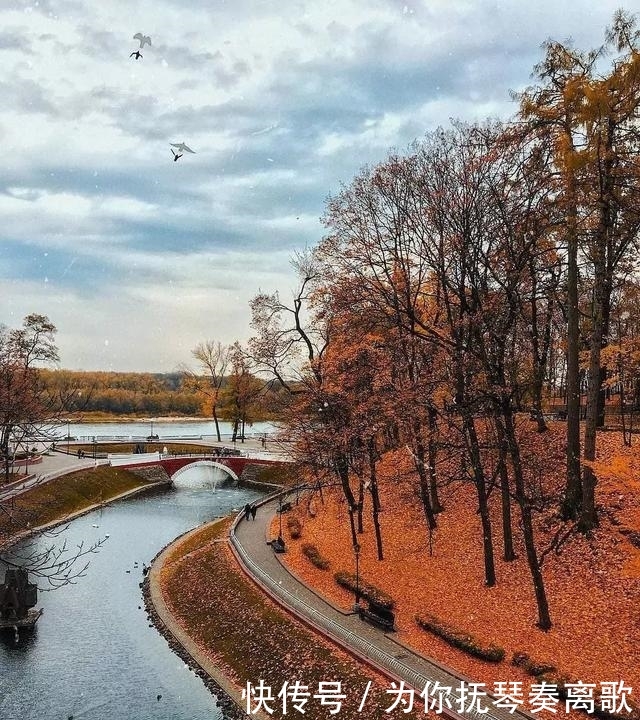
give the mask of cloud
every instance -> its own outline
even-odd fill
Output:
[[[533,3],[451,0],[422,3],[400,0],[343,0],[337,4],[284,0],[276,5],[246,0],[212,5],[208,0],[144,0],[134,4],[119,0],[9,0],[2,5],[0,138],[3,149],[3,172],[0,178],[0,284],[6,300],[0,308],[0,321],[15,326],[27,312],[48,312],[58,326],[63,365],[70,367],[169,370],[190,359],[190,347],[212,335],[226,343],[249,335],[248,300],[259,288],[284,291],[294,282],[287,258],[294,250],[314,244],[324,231],[319,221],[325,200],[364,165],[381,161],[392,147],[402,151],[413,139],[455,117],[470,120],[513,113],[508,91],[526,86],[545,38],[574,36],[580,48],[598,45],[617,3],[576,1],[570,7],[546,0]],[[139,62],[129,58],[138,30],[153,37]],[[197,151],[173,163],[168,143],[184,141]]]

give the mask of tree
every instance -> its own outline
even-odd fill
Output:
[[[230,372],[224,392],[225,405],[229,412],[232,424],[232,441],[235,442],[239,433],[242,443],[245,438],[245,425],[252,420],[251,414],[256,401],[264,387],[263,383],[251,373],[251,366],[246,353],[239,343],[235,342],[229,349],[228,355],[230,368]]]
[[[221,441],[218,412],[221,393],[226,372],[230,362],[231,348],[213,340],[208,340],[197,345],[192,351],[192,356],[198,361],[201,371],[207,375],[205,380],[199,375],[185,371],[185,375],[189,378],[190,382],[206,395],[210,403],[211,411],[215,424],[217,440]]]
[[[0,329],[0,450],[3,460],[5,482],[8,482],[11,468],[11,456],[15,454],[22,439],[40,435],[43,426],[52,422],[54,414],[59,409],[58,400],[47,393],[40,379],[38,364],[55,362],[59,359],[54,340],[56,328],[45,315],[32,314],[25,317],[22,327],[14,330]]]
[[[22,327],[14,330],[0,328],[0,449],[2,453],[6,482],[11,468],[11,458],[22,441],[29,441],[36,437],[50,437],[59,415],[72,402],[75,393],[61,386],[55,393],[42,382],[40,365],[58,362],[58,352],[55,343],[56,328],[45,315],[31,314],[24,318]],[[22,567],[37,578],[43,579],[53,588],[73,582],[85,573],[87,555],[97,551],[104,540],[90,546],[71,548],[53,542],[41,549],[23,545],[20,550],[5,547],[0,558],[5,566]],[[0,516],[11,519],[17,511],[11,493],[7,491],[0,500]],[[6,533],[0,533],[0,546],[12,538]],[[38,533],[55,537],[56,531]]]

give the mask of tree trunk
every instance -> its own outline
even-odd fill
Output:
[[[580,474],[580,425],[579,352],[578,264],[578,238],[575,179],[573,167],[565,170],[567,204],[568,204],[566,229],[567,235],[567,359],[566,377],[567,397],[567,471],[565,491],[560,514],[565,520],[578,518],[581,504],[582,486]],[[572,147],[571,134],[568,130],[567,146]]]
[[[379,519],[380,507],[381,509],[377,482],[375,438],[370,438],[368,442],[369,472],[370,470],[370,490],[372,501],[372,515],[376,541],[377,557],[380,562],[384,559],[381,529]]]
[[[552,625],[545,588],[544,581],[537,555],[532,518],[531,507],[526,490],[520,455],[509,397],[505,395],[502,400],[502,412],[504,420],[504,429],[509,448],[515,483],[515,496],[520,510],[527,561],[530,570],[538,612],[538,624],[540,628],[546,631],[550,629]]]
[[[217,409],[215,405],[214,405],[212,409],[212,412],[216,430],[217,441],[221,443],[221,436],[219,424],[219,420],[217,414]]]
[[[467,408],[463,408],[462,413],[464,430],[467,441],[478,500],[478,507],[482,523],[485,584],[489,587],[496,585],[496,579],[492,537],[491,521],[490,517],[484,472],[482,465],[480,449],[474,422]]]
[[[431,542],[431,534],[438,524],[431,504],[431,493],[429,477],[425,467],[425,449],[421,435],[421,425],[420,420],[416,418],[412,424],[412,435],[414,450],[413,452],[414,462],[418,475],[419,481],[419,494],[424,514],[427,522],[430,544]]]
[[[344,495],[349,507],[349,518],[352,542],[352,547],[358,545],[356,528],[354,518],[354,514],[357,509],[357,505],[349,483],[349,465],[348,460],[343,452],[337,451],[334,456],[334,467],[340,481]]]
[[[444,508],[439,499],[437,484],[436,463],[437,465],[437,411],[432,405],[428,405],[429,428],[428,447],[429,473],[430,493],[432,510],[436,514],[442,512]]]
[[[513,536],[511,514],[510,484],[506,457],[508,446],[503,425],[499,418],[495,417],[495,421],[499,450],[499,459],[498,457],[501,497],[503,539],[503,558],[507,563],[516,559],[513,543]]]

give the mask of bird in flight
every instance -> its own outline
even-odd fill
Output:
[[[172,147],[178,148],[177,149],[181,152],[185,152],[194,153],[195,155],[195,151],[190,148],[183,142],[181,143],[171,143]]]
[[[146,43],[147,44],[152,45],[150,36],[143,35],[142,33],[138,32],[132,37],[135,39],[139,40],[140,44],[140,49],[142,49]]]
[[[136,50],[130,54],[130,57],[135,57],[136,61],[137,60],[143,57],[139,50]]]
[[[174,158],[173,158],[175,163],[179,158],[183,156],[181,152],[180,154],[176,153],[172,148],[171,151],[173,154]]]

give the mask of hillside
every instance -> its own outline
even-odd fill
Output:
[[[543,567],[553,625],[546,634],[536,627],[536,608],[514,508],[517,560],[508,564],[500,559],[500,524],[498,492],[491,499],[498,584],[492,588],[484,587],[480,522],[471,485],[453,481],[442,494],[446,511],[439,515],[430,556],[427,529],[416,500],[409,502],[407,492],[411,471],[406,452],[389,453],[380,464],[384,561],[377,561],[370,505],[366,499],[364,533],[360,535],[360,577],[390,594],[396,602],[398,639],[490,688],[498,681],[521,681],[526,694],[535,680],[510,663],[515,653],[527,653],[533,660],[555,666],[555,676],[595,683],[623,680],[627,686],[640,689],[640,514],[638,438],[634,437],[633,448],[623,447],[619,433],[601,433],[598,438],[597,487],[600,525],[589,539],[575,533],[556,551],[546,554]],[[335,571],[355,572],[355,557],[351,546],[347,508],[338,491],[325,489],[322,502],[317,496],[296,509],[303,526],[301,539],[289,541],[285,558],[293,570],[338,605],[348,609],[353,603],[353,594],[341,589],[332,578]],[[481,645],[495,644],[506,649],[505,660],[496,664],[473,658],[423,630],[415,622],[416,615],[430,613],[443,622],[475,637]],[[548,487],[562,486],[564,424],[554,422],[549,433],[536,439],[547,470],[541,481]],[[560,529],[567,530],[551,513],[538,516],[537,535],[540,554]],[[314,567],[301,551],[302,543],[313,543],[331,564],[325,572]]]

